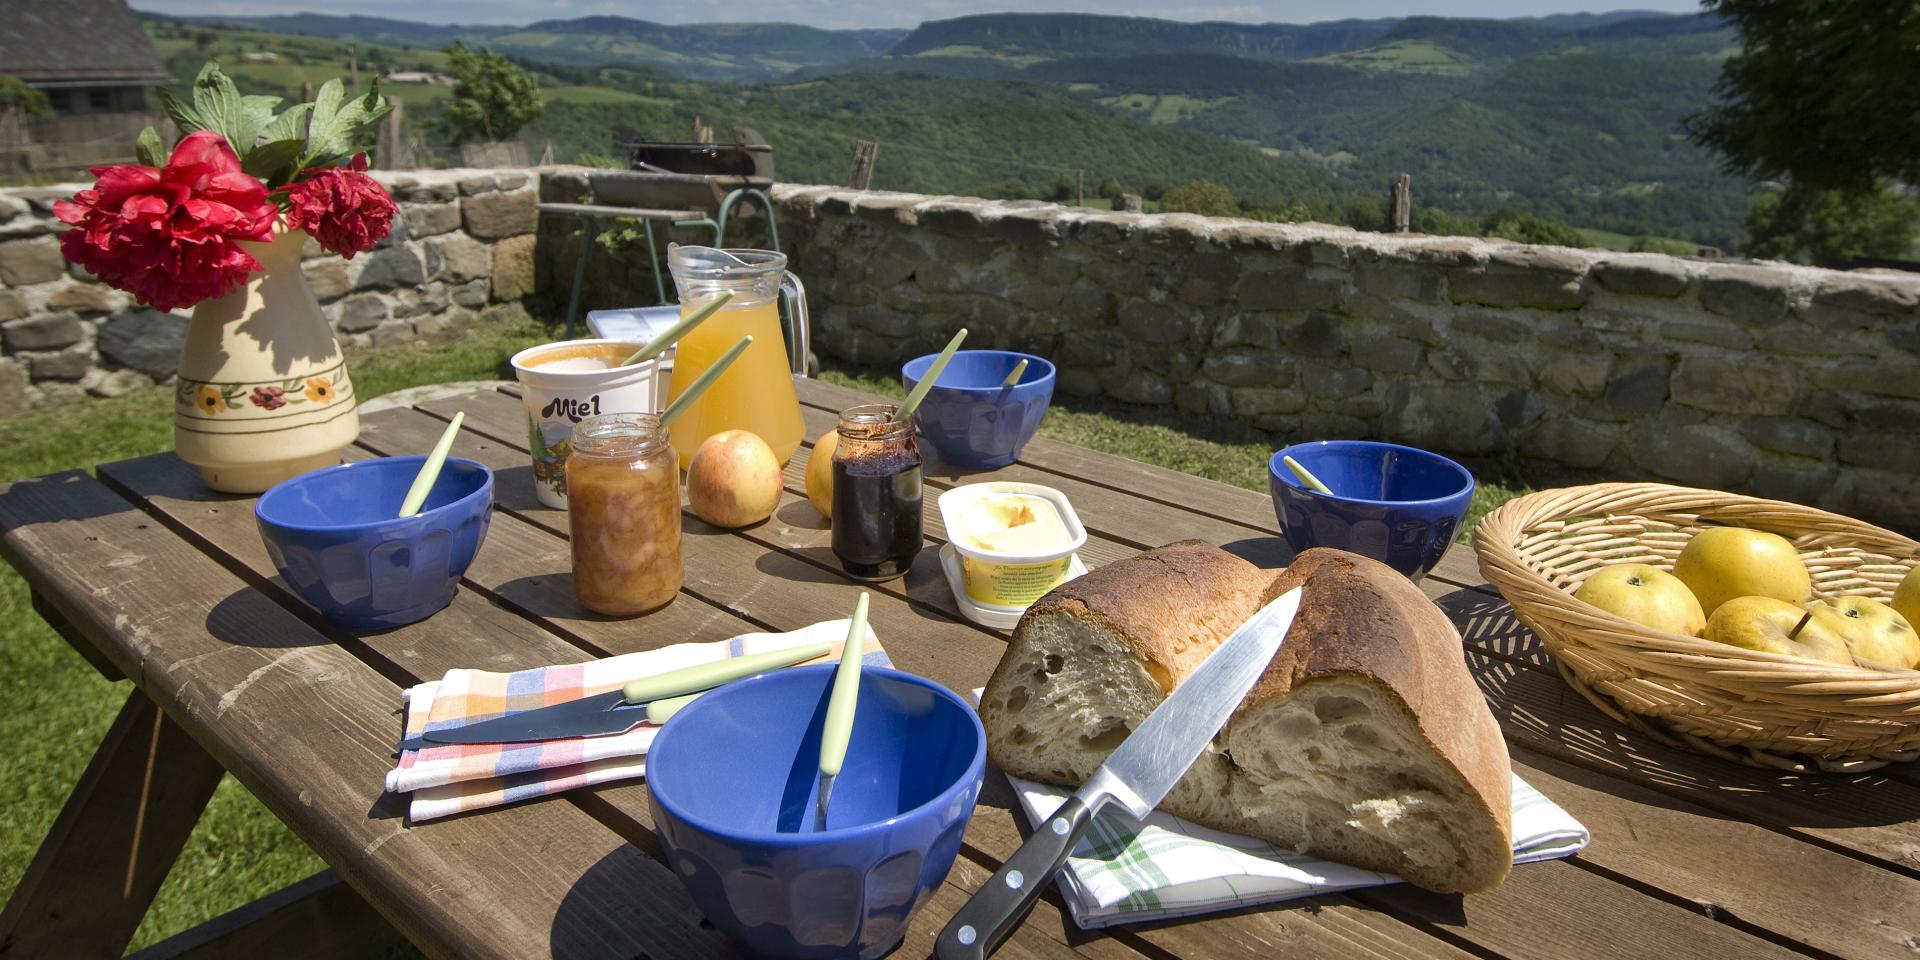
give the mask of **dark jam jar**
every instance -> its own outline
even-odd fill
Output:
[[[886,580],[906,574],[922,546],[923,493],[921,459],[915,441],[911,417],[896,422],[897,404],[883,403],[851,407],[841,413],[838,425],[838,441],[832,464],[833,486],[832,549],[848,574],[861,580]]]

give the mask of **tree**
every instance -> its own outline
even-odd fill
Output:
[[[457,82],[442,122],[455,145],[474,139],[497,141],[511,138],[524,126],[540,116],[544,108],[535,78],[502,56],[484,48],[476,53],[469,50],[462,42],[456,41],[445,49],[449,59],[449,70]]]
[[[1159,204],[1162,212],[1183,212],[1211,216],[1237,216],[1241,214],[1241,208],[1233,193],[1225,186],[1206,180],[1196,180],[1167,191],[1160,197]]]
[[[1920,184],[1920,150],[1914,150],[1920,106],[1920,4],[1879,0],[1705,0],[1706,8],[1730,20],[1742,36],[1743,51],[1725,61],[1716,89],[1723,101],[1689,121],[1696,140],[1723,153],[1729,168],[1762,180],[1786,180],[1812,188],[1874,192],[1880,179]]]
[[[1747,222],[1751,237],[1749,251],[1752,256],[1819,263],[1839,263],[1859,257],[1902,257],[1909,254],[1920,222],[1920,203],[1882,182],[1870,190],[1822,190],[1797,184],[1786,189],[1764,191],[1752,205]]]
[[[43,92],[12,76],[0,74],[0,113],[15,112],[29,116],[45,118],[55,115],[49,102]]]
[[[1486,236],[1502,238],[1521,243],[1581,247],[1586,245],[1584,237],[1574,228],[1563,223],[1542,218],[1530,213],[1517,213],[1503,209],[1488,215],[1481,224],[1481,233]]]

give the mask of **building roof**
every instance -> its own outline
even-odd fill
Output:
[[[35,85],[99,81],[109,83],[163,82],[172,79],[137,15],[121,0],[26,0],[6,3],[0,18],[0,73],[11,74]]]

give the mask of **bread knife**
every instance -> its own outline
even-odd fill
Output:
[[[1055,810],[951,919],[935,941],[938,960],[982,960],[1016,929],[1099,811],[1108,802],[1120,803],[1136,819],[1144,819],[1177,783],[1238,706],[1280,648],[1297,613],[1302,593],[1296,586],[1264,607],[1230,636],[1138,726],[1076,793]]]
[[[734,680],[814,659],[830,652],[833,645],[822,643],[736,657],[634,680],[617,690],[442,730],[431,730],[400,742],[396,748],[402,751],[449,744],[512,743],[605,736],[623,733],[651,718],[660,723],[682,704],[683,695],[701,692]]]

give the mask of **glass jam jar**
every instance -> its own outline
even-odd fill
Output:
[[[565,470],[575,595],[582,605],[595,613],[617,616],[635,615],[662,607],[673,599],[683,584],[681,510],[678,463],[667,433],[655,415],[624,413],[588,417],[576,425]]]
[[[922,462],[915,440],[912,417],[896,421],[897,404],[881,403],[853,406],[840,414],[832,466],[833,481],[832,550],[849,575],[860,580],[886,580],[906,574],[922,546],[923,499]]]

